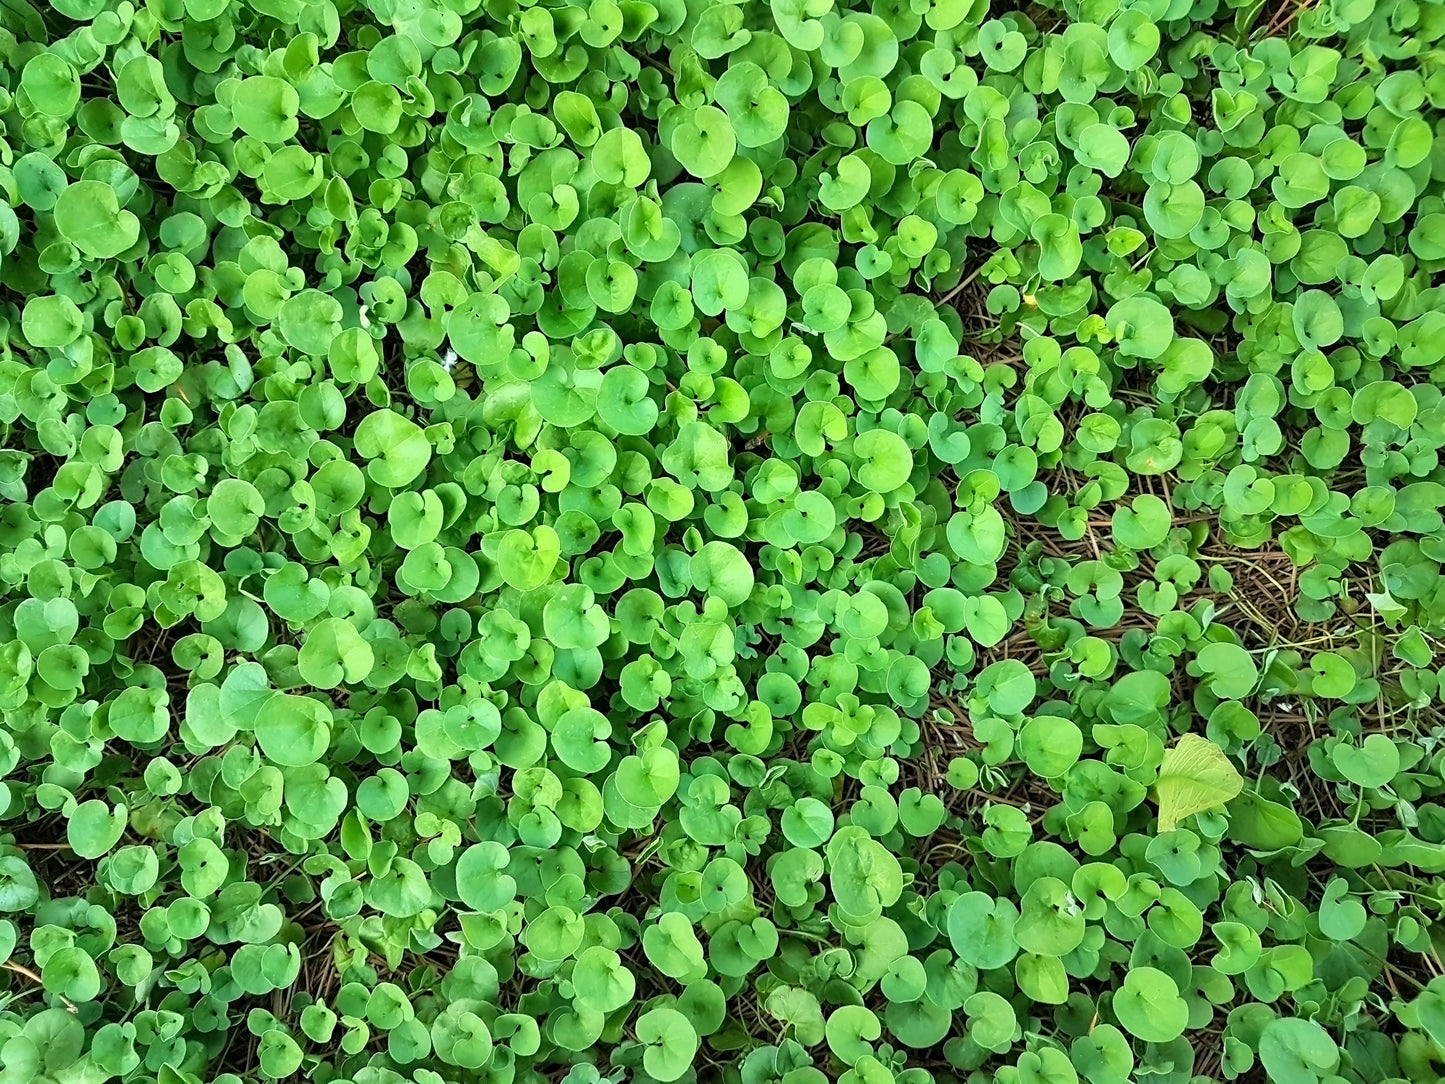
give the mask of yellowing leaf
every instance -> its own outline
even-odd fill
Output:
[[[1155,799],[1158,805],[1158,832],[1168,832],[1188,816],[1223,805],[1238,795],[1243,788],[1243,779],[1223,751],[1212,742],[1197,735],[1185,734],[1173,747],[1166,750],[1155,785]]]

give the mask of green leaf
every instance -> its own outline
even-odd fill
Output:
[[[670,1008],[655,1008],[644,1014],[637,1020],[636,1031],[639,1040],[644,1044],[643,1064],[650,1076],[663,1083],[678,1079],[691,1065],[699,1044],[698,1036],[692,1025],[682,1013]]]
[[[140,233],[140,222],[134,213],[122,207],[113,188],[99,180],[79,180],[66,187],[57,198],[54,209],[55,224],[65,238],[88,256],[101,259],[115,258],[136,244]]]
[[[1154,967],[1130,967],[1122,985],[1114,996],[1113,1009],[1123,1027],[1136,1037],[1150,1043],[1165,1043],[1177,1038],[1184,1030],[1189,1019],[1187,1002],[1179,994],[1177,985],[1169,975]]]

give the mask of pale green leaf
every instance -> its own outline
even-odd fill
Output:
[[[1172,747],[1165,751],[1155,786],[1155,798],[1158,805],[1158,832],[1171,831],[1182,820],[1194,814],[1224,805],[1240,793],[1244,780],[1223,751],[1211,741],[1195,734],[1186,734]]]

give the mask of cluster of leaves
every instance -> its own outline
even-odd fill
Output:
[[[1438,653],[1445,635],[1445,287],[1445,5],[1424,1],[1063,0],[1011,7],[980,0],[146,0],[3,0],[0,50],[0,1084],[402,1083],[1125,1084],[1129,1081],[1436,1082],[1445,1063],[1445,732]]]

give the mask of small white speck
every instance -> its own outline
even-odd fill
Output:
[[[454,350],[448,349],[441,362],[444,369],[449,373],[453,370],[458,360],[458,356]]]

